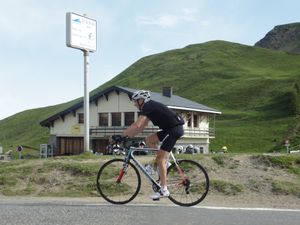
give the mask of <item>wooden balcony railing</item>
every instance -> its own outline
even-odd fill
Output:
[[[129,127],[123,126],[125,127],[121,127],[117,126],[119,127],[91,127],[90,130],[90,135],[93,136],[101,136],[99,137],[109,136],[113,135],[120,134],[126,129]],[[138,136],[142,136],[145,137],[152,133],[159,131],[157,127],[148,127],[144,129],[144,131]]]
[[[185,128],[184,131],[184,136],[187,137],[208,137],[210,138],[215,137],[215,132],[213,128],[204,129],[194,128]]]
[[[128,127],[91,127],[90,130],[90,136],[93,137],[104,137],[113,135],[120,134]],[[215,132],[214,128],[205,129],[193,128],[184,128],[184,137],[199,137],[212,138],[215,136]],[[145,137],[152,133],[154,133],[158,131],[158,127],[149,127],[145,128],[143,132],[138,135],[141,137]]]

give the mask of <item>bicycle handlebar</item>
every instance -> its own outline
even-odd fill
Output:
[[[124,137],[120,135],[112,135],[112,140],[117,143],[125,142],[128,138],[127,136],[125,137]]]

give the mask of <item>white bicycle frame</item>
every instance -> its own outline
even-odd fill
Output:
[[[124,167],[125,171],[126,171],[128,163],[129,163],[131,159],[138,168],[145,174],[148,179],[160,189],[161,187],[160,183],[150,175],[146,169],[138,160],[134,155],[134,152],[147,151],[155,152],[159,151],[158,149],[150,148],[144,148],[134,147],[130,147],[126,155],[124,162]],[[173,160],[177,167],[178,165],[177,160],[172,152],[170,152],[170,155]]]

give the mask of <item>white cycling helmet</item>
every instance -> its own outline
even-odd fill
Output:
[[[148,102],[150,99],[150,91],[143,90],[139,90],[135,92],[134,92],[132,96],[132,98],[133,100],[144,99],[144,102]]]

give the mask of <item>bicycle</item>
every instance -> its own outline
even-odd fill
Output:
[[[159,191],[161,187],[159,180],[154,177],[153,173],[148,172],[147,170],[134,155],[135,152],[142,151],[158,151],[158,149],[133,147],[131,146],[127,148],[126,154],[124,159],[120,158],[116,158],[108,161],[102,165],[97,175],[97,188],[101,196],[107,201],[113,204],[126,204],[133,200],[139,192],[141,187],[141,176],[137,167],[142,171],[152,184],[152,188],[154,192]],[[172,152],[169,153],[173,161],[167,170],[168,184],[168,189],[170,193],[169,199],[174,203],[181,206],[193,206],[201,202],[207,195],[209,188],[209,178],[205,169],[197,162],[187,159],[177,160]],[[122,140],[124,146],[125,146],[127,139]]]

